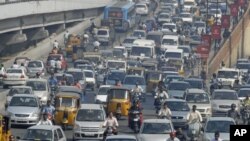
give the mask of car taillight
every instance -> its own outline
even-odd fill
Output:
[[[21,75],[20,78],[24,78],[24,75]]]

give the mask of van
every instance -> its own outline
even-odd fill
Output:
[[[169,49],[165,51],[164,55],[165,59],[174,58],[179,59],[183,59],[184,54],[182,49]]]
[[[152,58],[156,58],[155,51],[155,42],[152,40],[140,39],[138,39],[134,41],[131,50],[130,58],[135,59],[139,58],[142,59]]]
[[[179,44],[179,39],[178,35],[164,35],[162,39],[162,41],[161,45],[162,43],[161,47],[163,50],[172,49],[177,49]]]
[[[104,109],[102,105],[100,104],[81,104],[81,108],[78,111],[75,119],[75,123],[73,131],[73,140],[93,140],[91,139],[101,140],[103,139],[103,135],[105,130],[106,129],[102,126],[106,118],[106,114]]]

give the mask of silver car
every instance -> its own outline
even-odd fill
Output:
[[[143,93],[146,93],[146,84],[145,80],[143,76],[133,75],[126,75],[123,82],[123,87],[124,87],[131,90],[135,87],[136,83],[143,89]]]
[[[190,109],[186,101],[185,100],[177,99],[167,99],[165,103],[166,103],[168,108],[171,110],[172,114],[171,120],[174,126],[177,127],[187,127],[187,114],[189,113]]]
[[[214,138],[214,134],[217,130],[220,134],[220,138],[224,140],[222,141],[230,141],[230,125],[235,125],[235,120],[229,117],[209,117],[206,122],[204,127],[204,131],[202,139],[204,141],[209,141],[213,139]]]
[[[174,82],[170,82],[167,89],[169,90],[167,91],[170,97],[172,98],[183,99],[184,94],[187,89],[190,88],[190,84],[188,82],[180,81],[172,81]]]
[[[13,96],[7,108],[7,112],[10,114],[11,120],[11,124],[14,125],[34,125],[38,123],[40,115],[41,110],[40,109],[40,103],[38,97],[34,95],[26,94],[19,94]]]
[[[44,76],[46,71],[45,66],[43,62],[44,61],[38,60],[34,60],[36,61],[29,61],[27,65],[28,76],[31,77],[35,77],[36,75],[36,73],[38,73],[42,76]]]
[[[138,140],[141,141],[165,141],[170,137],[169,134],[174,131],[174,129],[173,125],[171,121],[166,119],[147,119],[143,121],[140,131],[138,135]]]
[[[237,94],[234,90],[223,89],[219,89],[214,91],[212,97],[211,96],[212,112],[212,116],[220,116],[224,117],[227,116],[227,111],[231,109],[231,106],[233,103],[236,104],[236,109],[239,110],[240,110],[240,101]]]
[[[38,96],[41,102],[41,104],[45,105],[50,98],[50,92],[48,83],[46,79],[29,79],[28,81],[27,79],[26,85],[32,87],[33,90],[35,95]]]

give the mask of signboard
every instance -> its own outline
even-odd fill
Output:
[[[222,15],[221,22],[221,24],[222,28],[226,28],[226,29],[230,28],[230,15]]]
[[[231,4],[230,6],[231,16],[235,16],[234,17],[238,16],[238,4]]]
[[[208,46],[204,44],[201,44],[197,46],[197,54],[198,54],[201,56],[199,57],[205,59],[208,58],[209,54],[210,51],[209,46]]]
[[[245,0],[237,0],[237,4],[242,7],[245,5]]]
[[[202,37],[202,43],[209,46],[210,48],[211,44],[211,35],[205,34],[203,34]]]
[[[212,38],[215,39],[221,39],[221,26],[219,25],[213,25],[212,28]]]

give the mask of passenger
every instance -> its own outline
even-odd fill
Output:
[[[79,80],[76,80],[75,85],[74,86],[79,89],[82,90],[82,87],[80,83],[79,84]]]
[[[53,54],[58,54],[58,49],[55,47],[54,46],[51,52]]]
[[[117,135],[118,131],[117,133],[117,129],[119,125],[117,119],[114,117],[112,112],[110,112],[108,116],[108,117],[103,124],[103,127],[112,127],[113,131],[113,134]],[[104,133],[104,136],[108,135],[107,134],[107,129]]]
[[[246,106],[250,106],[250,102],[249,95],[247,95],[243,102],[243,104],[246,108]]]
[[[158,114],[159,119],[160,118],[164,118],[165,117],[170,120],[171,120],[171,118],[172,114],[170,109],[168,108],[166,103],[165,102],[162,108],[161,108]]]
[[[54,73],[52,73],[49,79],[49,85],[52,86],[57,86],[58,82],[56,78],[54,77]]]
[[[176,137],[181,141],[188,141],[188,137],[187,136],[182,130],[182,128],[178,128],[176,133]]]
[[[193,105],[192,109],[193,110],[189,112],[187,116],[187,120],[189,124],[192,123],[197,122],[201,123],[203,120],[201,115],[199,111],[196,110],[197,106],[195,105]]]
[[[55,107],[53,106],[52,105],[50,100],[48,100],[47,103],[47,105],[43,108],[42,113],[47,115],[49,118],[49,119],[53,119],[55,112]]]
[[[0,76],[3,76],[5,73],[5,69],[3,64],[1,64],[0,67]]]

